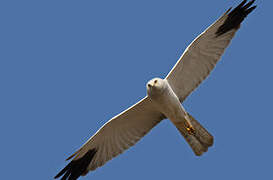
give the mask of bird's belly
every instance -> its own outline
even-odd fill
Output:
[[[153,102],[158,109],[169,119],[173,122],[178,122],[184,119],[185,113],[178,98],[171,88],[169,87],[165,92],[152,99]]]

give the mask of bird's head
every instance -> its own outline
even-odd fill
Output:
[[[148,81],[148,82],[146,86],[148,95],[152,97],[154,95],[162,93],[166,86],[165,80],[160,78],[153,78],[152,80]]]

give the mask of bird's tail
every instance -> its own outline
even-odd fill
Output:
[[[213,142],[213,136],[196,120],[189,114],[188,115],[188,119],[183,121],[183,122],[174,123],[176,127],[186,140],[196,155],[199,156],[201,155],[208,150],[208,147],[212,146]],[[185,121],[188,121],[191,126],[192,126],[190,130],[189,128],[185,126]]]

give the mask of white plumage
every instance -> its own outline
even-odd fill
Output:
[[[184,109],[181,104],[185,99],[209,74],[219,60],[244,19],[256,6],[251,6],[254,1],[248,3],[244,0],[243,2],[230,12],[231,8],[225,13],[214,23],[210,26],[189,45],[176,64],[165,79],[155,78],[147,83],[147,96],[134,105],[118,115],[114,117],[105,124],[77,151],[67,159],[74,158],[61,172],[57,174],[55,179],[63,175],[62,179],[76,179],[80,176],[103,165],[108,161],[132,146],[146,134],[156,125],[162,120],[166,118],[170,119],[184,137],[193,150],[196,155],[202,155],[213,143],[213,138],[207,130],[203,127],[190,115]]]

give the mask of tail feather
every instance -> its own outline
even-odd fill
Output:
[[[189,120],[194,129],[194,133],[190,133],[186,130],[185,125],[185,123],[183,122],[174,123],[177,128],[179,131],[183,136],[194,152],[197,156],[201,156],[203,153],[207,151],[209,147],[213,145],[213,136],[196,120],[190,115],[188,113],[189,119]]]
[[[200,142],[208,147],[212,146],[213,144],[213,137],[200,123],[189,114],[188,115],[190,118],[190,120],[192,124],[196,131],[195,136],[195,137],[199,139]]]

